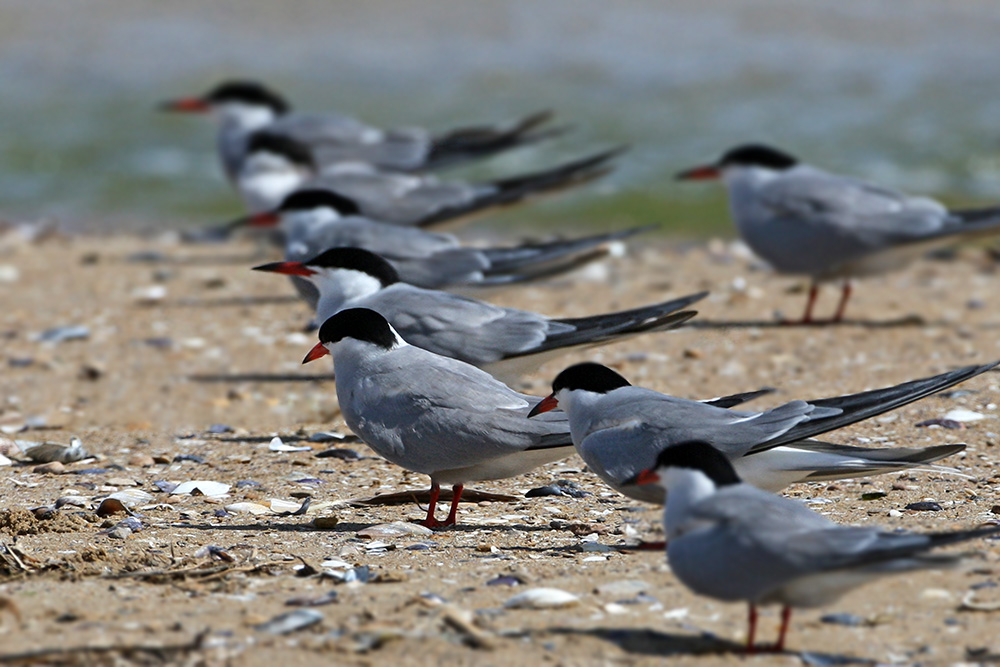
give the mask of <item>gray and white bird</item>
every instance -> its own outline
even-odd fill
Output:
[[[251,213],[275,210],[292,192],[305,189],[326,189],[347,197],[357,203],[362,215],[380,222],[409,226],[429,226],[444,223],[453,224],[489,210],[521,203],[532,198],[588,183],[608,173],[613,167],[611,161],[625,149],[619,148],[603,151],[539,171],[487,182],[471,183],[453,180],[443,181],[430,175],[387,172],[367,163],[343,162],[322,167],[315,162],[310,147],[283,135],[263,131],[252,134],[235,183]]]
[[[293,112],[289,104],[282,96],[255,81],[225,81],[201,96],[177,99],[161,104],[162,110],[190,113],[207,113],[215,116],[219,124],[217,147],[225,172],[231,181],[235,179],[243,160],[250,134],[264,129],[286,136],[310,146],[320,164],[329,164],[347,161],[369,163],[385,169],[401,171],[414,171],[439,168],[485,157],[516,147],[533,143],[563,132],[560,128],[544,128],[553,116],[550,112],[536,113],[510,123],[459,128],[436,135],[422,128],[406,127],[385,130],[373,127],[348,116],[336,114],[308,114]]]
[[[477,367],[433,353],[406,343],[381,315],[370,309],[356,308],[341,311],[324,322],[319,330],[319,341],[303,360],[304,364],[328,354],[333,358],[339,407],[349,428],[380,456],[408,470],[431,476],[431,501],[423,524],[429,527],[454,524],[463,488],[467,482],[508,478],[525,473],[538,466],[573,454],[573,450],[565,415],[552,415],[549,421],[528,420],[525,415],[541,399],[516,392]],[[453,499],[447,520],[439,523],[434,513],[442,484],[453,485]]]
[[[414,346],[477,366],[506,381],[517,380],[523,373],[535,371],[543,363],[574,348],[596,346],[644,333],[674,329],[694,316],[696,312],[681,310],[706,296],[704,292],[630,310],[578,318],[553,319],[534,312],[502,307],[446,292],[426,289],[399,282],[399,275],[389,263],[377,255],[358,248],[335,248],[305,262],[281,262],[254,267],[259,270],[299,276],[312,282],[320,294],[316,309],[316,322],[323,322],[340,310],[355,308],[368,308],[384,316],[405,341]]]
[[[618,373],[597,363],[582,363],[567,368],[554,379],[552,393],[532,409],[532,416],[560,408],[568,414],[574,445],[591,470],[618,492],[635,499],[663,505],[663,491],[657,487],[641,487],[627,482],[641,470],[652,467],[660,450],[691,440],[706,441],[726,454],[746,482],[775,493],[794,483],[860,477],[921,467],[963,450],[965,445],[946,445],[917,448],[869,448],[821,442],[810,438],[903,406],[997,367],[996,363],[968,367],[882,389],[862,393],[808,401],[796,400],[762,412],[732,410],[633,386]]]
[[[383,224],[362,216],[354,200],[325,190],[301,190],[287,197],[277,210],[251,216],[229,223],[230,227],[278,228],[285,247],[285,258],[293,263],[308,260],[331,248],[359,247],[380,255],[392,264],[404,282],[427,288],[495,288],[551,276],[571,270],[616,251],[618,242],[651,228],[643,227],[570,239],[508,247],[479,248],[463,246],[456,236]],[[293,278],[299,293],[315,310],[318,293],[308,281]]]
[[[686,442],[662,450],[652,469],[641,472],[634,481],[639,484],[656,484],[668,494],[664,517],[668,560],[672,573],[693,592],[728,602],[746,601],[750,607],[746,650],[754,652],[758,605],[782,604],[782,621],[778,642],[768,650],[783,651],[792,609],[817,607],[831,603],[862,584],[890,575],[955,565],[962,554],[928,554],[931,549],[998,534],[1000,526],[936,533],[889,532],[872,526],[840,526],[796,501],[777,496],[742,482],[729,457],[705,442]]]
[[[762,145],[744,145],[728,151],[716,162],[679,173],[678,180],[721,179],[728,192],[731,213],[739,233],[750,248],[780,273],[809,276],[812,283],[802,323],[809,323],[821,282],[843,280],[841,300],[831,322],[842,320],[851,291],[850,279],[897,269],[934,247],[976,235],[1000,233],[1000,207],[971,210],[950,210],[934,199],[908,195],[856,179],[834,174],[803,163],[781,151]]]

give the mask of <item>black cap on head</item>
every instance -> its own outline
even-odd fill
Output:
[[[728,458],[719,450],[704,441],[690,441],[665,448],[658,456],[655,468],[673,467],[690,469],[703,472],[718,486],[737,484],[741,482]]]
[[[278,208],[279,212],[303,211],[312,210],[318,208],[329,208],[334,210],[341,216],[359,215],[361,211],[357,203],[352,199],[329,190],[319,189],[297,190],[286,197]]]
[[[303,262],[305,266],[359,271],[374,277],[380,281],[383,287],[399,282],[399,276],[396,270],[388,261],[376,254],[360,248],[350,247],[339,247],[327,250],[312,259]]]
[[[327,319],[319,329],[319,342],[325,345],[338,342],[346,338],[353,338],[357,340],[371,343],[388,350],[396,344],[396,338],[387,321],[383,316],[372,310],[364,308],[351,308],[339,312]]]
[[[280,96],[259,83],[251,81],[226,81],[217,86],[203,97],[205,101],[218,103],[237,102],[269,107],[277,114],[281,115],[288,112],[290,108],[287,102]]]
[[[773,148],[759,144],[747,144],[732,149],[726,152],[719,161],[720,166],[736,165],[741,166],[758,166],[778,170],[785,170],[796,165],[799,161],[788,154]]]
[[[262,152],[268,152],[282,156],[295,164],[315,169],[315,161],[311,151],[305,144],[285,136],[265,131],[261,131],[252,134],[247,145],[247,153]]]
[[[563,389],[573,390],[578,389],[599,393],[606,393],[622,387],[631,386],[627,380],[616,372],[605,366],[592,362],[585,362],[568,367],[557,375],[553,382],[553,394]]]

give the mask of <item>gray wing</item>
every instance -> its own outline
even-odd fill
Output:
[[[458,241],[454,236],[443,234],[436,234],[413,228],[398,227],[377,222],[361,217],[351,216],[316,227],[309,231],[304,243],[307,249],[297,254],[313,253],[308,257],[302,257],[298,259],[309,259],[328,249],[336,247],[358,247],[382,256],[388,260],[430,259],[437,254],[458,247]]]
[[[267,127],[268,131],[283,134],[310,147],[327,144],[355,144],[369,141],[382,136],[381,130],[367,125],[349,116],[338,114],[316,114],[292,113],[277,119]]]
[[[775,216],[798,218],[801,223],[823,226],[866,245],[877,247],[920,240],[938,234],[944,225],[951,224],[948,212],[939,202],[928,198],[909,196],[864,182],[806,167],[799,167],[761,187],[758,193],[760,203]]]
[[[391,451],[381,453],[389,459],[406,455],[406,467],[422,472],[459,468],[520,451],[570,443],[565,417],[541,421],[526,419],[527,411],[541,399],[515,392],[483,371],[457,361],[433,356],[414,346],[394,349],[378,366],[367,368],[349,397],[342,397],[342,405],[351,428],[370,444],[388,445]]]
[[[425,163],[431,148],[431,137],[427,131],[419,128],[397,128],[388,130],[365,133],[363,140],[351,143],[342,143],[334,141],[326,141],[310,144],[316,160],[323,165],[345,162],[366,162],[382,168],[408,171],[418,169]]]
[[[656,457],[665,447],[692,440],[708,442],[733,459],[741,457],[756,444],[771,441],[807,419],[814,407],[802,401],[794,401],[764,412],[753,413],[727,409],[695,401],[677,398],[646,389],[633,387],[619,390],[605,396],[591,412],[592,417],[583,425],[573,420],[577,449],[590,468],[612,486],[635,498],[638,491],[632,487],[626,488],[623,482],[655,464]]]
[[[329,189],[352,198],[359,203],[365,215],[376,220],[402,225],[414,225],[446,209],[461,207],[474,200],[482,188],[459,182],[441,182],[431,177],[370,171],[366,174],[357,170],[344,171],[336,170],[314,180],[313,185]]]
[[[444,356],[465,361],[478,366],[493,362],[537,345],[544,341],[552,325],[549,320],[538,314],[500,307],[476,300],[438,291],[420,289],[410,285],[396,284],[366,299],[363,305],[382,314],[408,343]]]

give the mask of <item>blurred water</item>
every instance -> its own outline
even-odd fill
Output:
[[[765,139],[822,165],[966,203],[1000,200],[1000,98],[995,89],[1000,77],[1000,3],[920,1],[838,2],[683,0],[669,3],[652,0],[513,0],[483,3],[454,0],[335,2],[324,0],[139,3],[122,0],[50,3],[33,0],[0,0],[0,212],[18,217],[57,217],[75,226],[185,225],[239,213],[239,205],[218,173],[209,123],[155,113],[159,99],[201,92],[225,76],[257,77],[275,85],[303,108],[347,110],[377,124],[422,124],[442,129],[461,122],[506,118],[549,107],[574,124],[576,132],[559,142],[498,160],[474,174],[507,173],[622,141],[634,146],[619,172],[603,187],[505,215],[520,220],[588,220],[602,224],[662,220],[686,230],[727,224],[720,192],[716,188],[674,184],[669,175],[741,141]]]

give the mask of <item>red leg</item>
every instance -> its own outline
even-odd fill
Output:
[[[442,525],[436,520],[435,513],[436,505],[440,495],[440,487],[438,483],[432,481],[432,485],[430,491],[430,497],[428,507],[427,516],[424,521],[418,522],[422,525],[429,528],[433,528]]]
[[[801,323],[804,324],[812,323],[812,312],[819,293],[819,285],[815,282],[810,285],[810,289],[806,307]]]
[[[846,279],[842,287],[842,292],[841,299],[835,314],[831,322],[839,322],[842,320],[846,307],[848,301],[852,293],[852,283]]]
[[[783,324],[794,325],[808,324],[812,323],[812,312],[819,293],[819,284],[815,283],[811,283],[806,306],[805,311],[801,320],[786,320],[782,322]]]
[[[461,496],[465,486],[461,484],[453,485],[453,496],[449,514],[443,525],[453,525],[457,523],[457,512]]]
[[[785,640],[792,612],[791,606],[783,606],[781,614],[781,623],[778,641],[773,648],[777,652],[784,651]]]
[[[758,618],[758,614],[754,603],[749,603],[748,625],[748,629],[746,649],[746,653],[753,654],[757,651],[754,643],[755,639]]]

